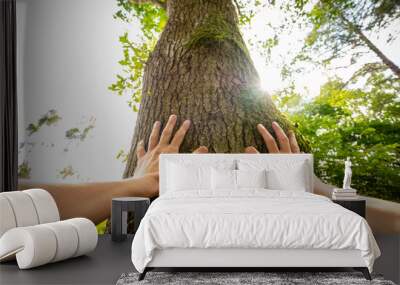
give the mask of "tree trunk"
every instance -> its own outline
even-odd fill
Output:
[[[399,78],[400,78],[400,68],[392,61],[380,50],[367,38],[361,30],[357,29],[355,31],[368,48],[374,52],[390,70]]]
[[[210,152],[223,153],[240,153],[248,146],[254,146],[263,152],[267,151],[256,129],[257,122],[269,127],[274,120],[281,124],[285,130],[292,127],[285,117],[276,109],[269,96],[259,89],[259,77],[240,33],[235,7],[231,0],[167,0],[167,9],[169,18],[165,28],[145,67],[142,96],[138,117],[124,176],[129,177],[133,175],[136,164],[136,145],[142,138],[147,142],[154,121],[159,120],[164,124],[171,114],[176,114],[181,123],[184,119],[190,119],[192,124],[181,147],[181,152],[190,152],[201,145],[207,146]],[[303,139],[299,137],[301,148],[306,145]]]
[[[342,15],[341,17],[345,23],[345,26],[346,24],[348,30],[355,33],[368,49],[375,53],[376,56],[378,56],[384,65],[385,64],[399,79],[400,77],[400,68],[392,61],[375,45],[371,42],[367,36],[363,33],[361,29],[354,24],[348,20]]]

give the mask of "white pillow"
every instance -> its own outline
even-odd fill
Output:
[[[267,171],[266,177],[268,189],[277,190],[300,191],[307,191],[312,188],[312,181],[310,175],[311,170],[310,167],[310,162],[308,159],[302,160],[297,159],[292,159],[292,153],[287,155],[280,155],[269,160],[257,159],[240,159],[238,162],[238,168],[241,170],[248,170],[253,171],[263,169]]]
[[[170,191],[178,191],[206,189],[211,189],[211,167],[203,166],[189,166],[173,163],[169,163],[168,168],[167,189]]]
[[[237,178],[236,179],[238,188],[267,188],[267,180],[266,171],[267,170],[264,169],[260,170],[236,170],[236,174]]]
[[[226,169],[220,169],[212,168],[212,189],[215,190],[228,190],[232,191],[237,189],[236,174],[236,170]]]
[[[308,167],[306,163],[299,163],[297,164],[293,164],[291,168],[287,169],[271,169],[267,170],[267,189],[277,190],[300,191],[306,192],[308,188],[309,182],[308,183],[307,167]]]

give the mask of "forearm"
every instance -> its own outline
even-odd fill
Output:
[[[84,217],[90,219],[96,224],[106,219],[110,216],[112,198],[116,197],[133,196],[147,197],[146,186],[143,178],[138,178],[136,179],[127,179],[119,181],[73,184],[46,184],[22,185],[21,190],[28,188],[39,188],[47,190],[53,197],[58,207],[60,213],[61,219],[65,219],[77,217]]]
[[[327,184],[322,181],[315,175],[314,176],[314,193],[317,194],[325,196],[331,198],[333,189],[335,188],[334,186]]]

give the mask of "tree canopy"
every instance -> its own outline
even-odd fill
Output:
[[[354,168],[353,175],[353,186],[362,194],[400,202],[400,73],[398,65],[389,55],[388,48],[398,45],[398,39],[400,23],[400,3],[395,0],[346,0],[318,1],[300,0],[284,1],[234,0],[238,13],[243,33],[251,29],[254,20],[262,9],[275,9],[284,15],[278,22],[266,17],[263,23],[270,36],[266,38],[259,34],[247,40],[251,50],[256,50],[268,64],[275,64],[279,69],[283,87],[271,94],[281,110],[288,116],[310,143],[315,159],[316,174],[325,181],[341,186],[344,166],[343,161],[348,156],[352,159]],[[168,19],[166,7],[167,1],[150,1],[116,0],[119,8],[114,16],[117,20],[140,26],[140,33],[134,37],[129,33],[122,34],[119,39],[122,46],[123,56],[120,62],[122,69],[115,82],[110,86],[111,90],[122,96],[128,96],[128,103],[135,112],[140,104],[143,72],[146,61],[154,47]],[[295,78],[317,68],[328,74],[318,94],[305,94],[299,91]],[[285,34],[290,35],[295,29],[307,31],[298,39],[293,34],[293,41],[299,41],[283,56],[278,59],[276,55]]]

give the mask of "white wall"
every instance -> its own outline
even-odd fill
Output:
[[[136,114],[131,111],[126,102],[127,98],[117,96],[107,89],[120,69],[118,62],[122,57],[122,51],[117,38],[128,28],[112,18],[113,12],[117,9],[115,0],[17,0],[18,48],[18,59],[19,137],[20,142],[31,143],[20,148],[19,163],[26,161],[31,169],[29,180],[35,182],[69,182],[111,180],[121,178],[125,163],[115,157],[120,149],[128,149],[136,118]],[[39,131],[29,136],[26,127],[31,123],[37,123],[40,117],[53,108],[61,118],[56,124],[42,126]],[[95,127],[88,132],[88,137],[82,141],[78,139],[68,140],[65,135],[67,130],[76,127],[81,130],[92,123]],[[70,166],[74,170],[74,175],[63,178],[59,171]]]

